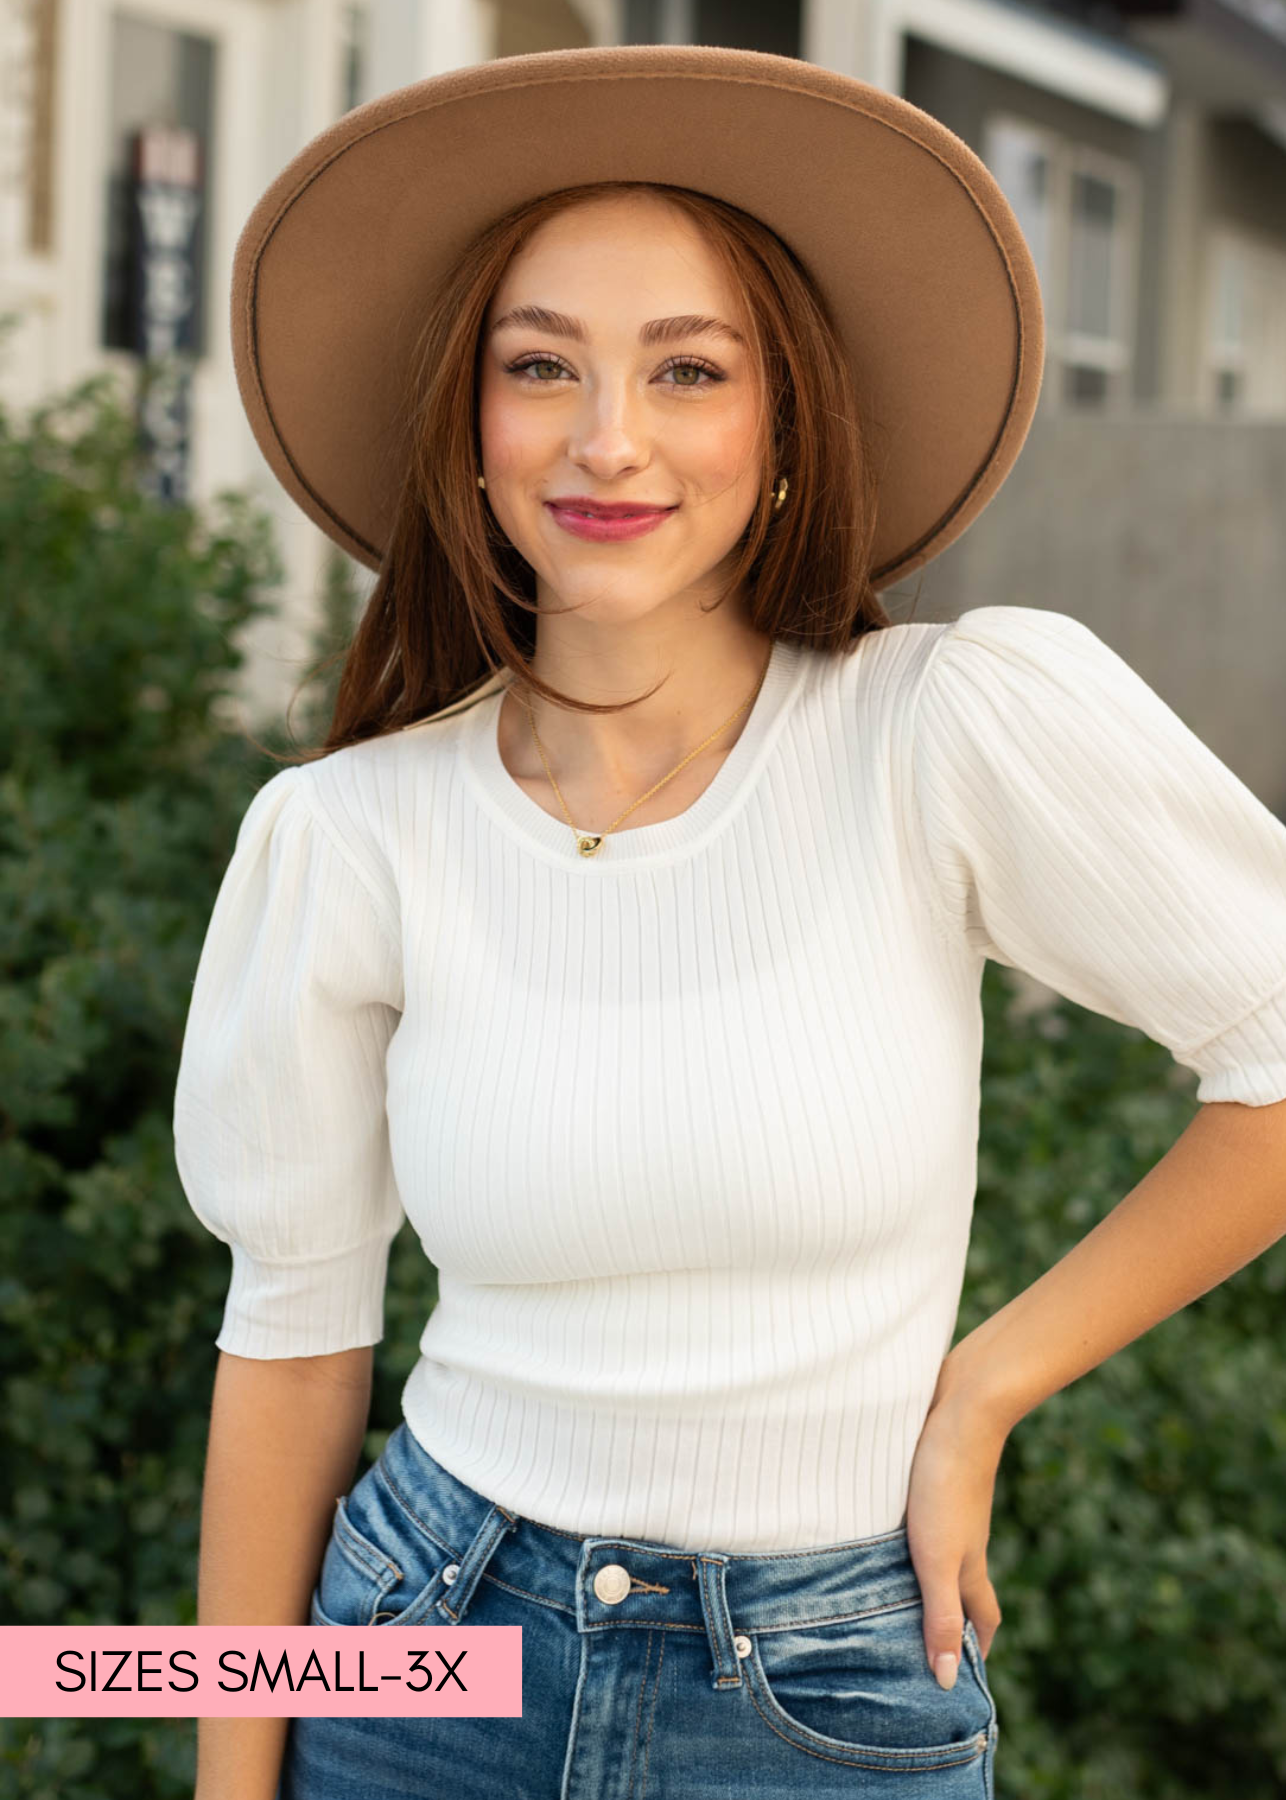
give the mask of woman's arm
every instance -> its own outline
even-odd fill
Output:
[[[293,1625],[309,1623],[309,1605],[332,1524],[336,1498],[350,1491],[367,1424],[371,1394],[373,1350],[368,1346],[325,1355],[264,1361],[221,1352],[215,1380],[204,1482],[198,1592],[199,1625]],[[287,1718],[199,1719],[196,1800],[275,1800],[289,1722]]]
[[[1286,1234],[1286,1102],[1258,1106],[1223,1101],[1204,1104],[1168,1152],[1104,1219],[1042,1276],[960,1341],[945,1358],[934,1399],[976,1421],[989,1420],[1002,1437],[1042,1400],[1095,1367],[1148,1329],[1222,1282]]]
[[[913,1464],[907,1512],[908,1541],[923,1595],[926,1656],[944,1686],[954,1685],[966,1616],[973,1623],[985,1657],[1002,1617],[986,1562],[996,1475],[1005,1440],[1015,1424],[1042,1401],[1244,1266],[1286,1233],[1286,1104],[1285,1100],[1260,1106],[1231,1102],[1206,1102],[1169,1151],[1104,1219],[1041,1277],[956,1344],[944,1360]]]

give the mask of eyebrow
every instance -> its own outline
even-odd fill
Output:
[[[639,342],[648,347],[686,337],[705,336],[728,339],[744,348],[746,341],[742,334],[723,321],[716,318],[693,314],[650,320],[639,329]],[[583,321],[538,305],[522,305],[505,312],[490,328],[491,334],[511,325],[521,325],[583,343],[588,341],[588,331]]]

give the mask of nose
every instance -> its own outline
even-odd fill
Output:
[[[644,416],[645,402],[627,377],[623,376],[585,384],[575,400],[576,412],[569,432],[568,453],[571,460],[603,477],[626,468],[644,466],[650,453]]]

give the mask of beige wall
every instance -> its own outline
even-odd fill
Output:
[[[498,57],[534,53],[556,49],[582,47],[593,41],[584,21],[566,0],[494,0],[494,41],[491,55]]]

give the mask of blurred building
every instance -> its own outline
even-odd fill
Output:
[[[700,42],[768,50],[853,73],[902,95],[948,124],[988,163],[1013,203],[1039,266],[1048,328],[1046,383],[1029,443],[999,497],[967,535],[888,602],[921,590],[916,616],[942,616],[993,598],[1052,606],[1083,616],[1137,666],[1272,805],[1286,803],[1286,735],[1262,729],[1286,704],[1286,542],[1280,497],[1286,462],[1286,0],[577,0],[0,0],[0,310],[21,315],[0,360],[0,394],[19,407],[99,366],[135,367],[140,332],[172,332],[195,359],[190,391],[157,402],[157,437],[169,436],[166,478],[198,499],[225,485],[253,487],[277,516],[289,575],[279,616],[252,644],[251,695],[276,705],[293,687],[319,599],[325,541],[268,477],[239,406],[225,322],[232,253],[245,216],[282,164],[317,131],[360,101],[428,74],[501,55],[595,43]],[[139,320],[139,181],[150,182],[149,230],[184,246],[181,276],[158,286],[158,316]]]

